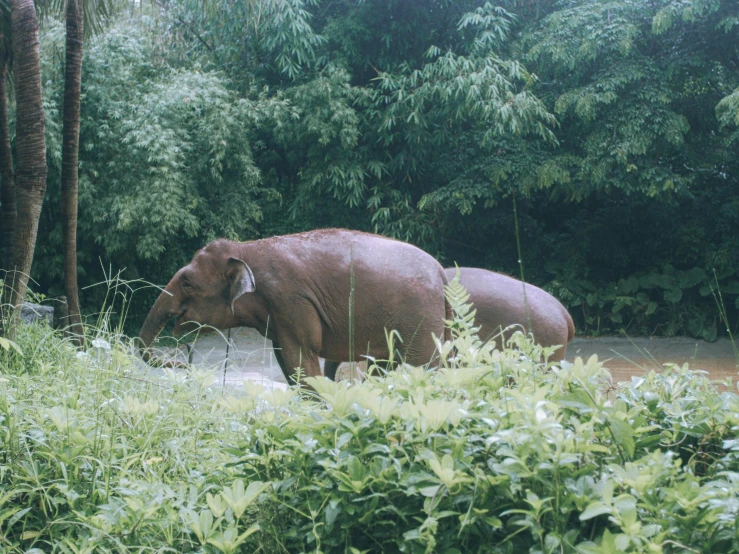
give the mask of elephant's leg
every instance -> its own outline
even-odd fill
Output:
[[[295,385],[295,381],[292,376],[294,373],[294,369],[290,368],[287,364],[283,356],[282,352],[282,348],[276,338],[271,341],[272,343],[275,357],[282,371],[288,385]]]
[[[279,338],[278,343],[282,348],[281,355],[282,361],[281,366],[286,378],[291,380],[289,382],[294,383],[294,379],[295,369],[299,367],[303,370],[303,375],[307,377],[314,377],[322,375],[317,350],[313,347],[305,346],[295,337],[287,335]]]
[[[280,348],[279,355],[275,349],[276,357],[286,379],[290,383],[294,382],[295,369],[301,367],[303,376],[310,377],[316,377],[322,375],[319,359],[323,341],[321,319],[315,307],[309,299],[296,295],[289,295],[281,298],[273,313],[273,345]]]
[[[340,362],[336,362],[328,360],[325,360],[324,365],[324,369],[323,373],[325,377],[335,381],[336,373],[340,365]]]
[[[566,355],[566,343],[556,350],[550,357],[547,361],[550,362],[556,362],[554,363],[560,362],[564,360]]]
[[[278,360],[286,378],[290,379],[295,372],[295,368],[300,367],[303,371],[303,375],[310,377],[322,376],[318,355],[321,350],[322,340],[322,330],[318,314],[311,305],[301,306],[299,300],[294,303],[296,315],[289,320],[289,324],[275,327],[276,343],[282,348]]]

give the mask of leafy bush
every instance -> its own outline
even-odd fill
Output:
[[[273,527],[288,551],[519,552],[726,552],[739,550],[736,532],[739,444],[736,439],[739,399],[734,393],[718,393],[701,374],[675,367],[640,378],[607,393],[610,378],[596,358],[555,367],[533,361],[547,352],[515,336],[511,349],[496,352],[472,336],[469,307],[460,306],[464,292],[456,290],[457,320],[454,327],[456,354],[439,372],[405,367],[382,378],[371,378],[359,386],[311,378],[321,401],[310,405],[296,399],[265,403],[262,411],[252,412],[247,434],[232,450],[242,455],[241,468],[246,479],[274,481],[279,517]]]
[[[511,197],[518,202],[520,240],[528,279],[554,292],[573,309],[580,333],[685,334],[709,338],[724,334],[711,296],[700,296],[700,285],[685,289],[678,303],[674,286],[614,292],[618,282],[665,274],[666,263],[681,271],[718,271],[721,289],[739,274],[739,158],[735,152],[739,133],[739,21],[734,0],[511,2],[408,0],[257,0],[253,2],[169,0],[126,12],[85,47],[82,87],[78,256],[83,306],[91,311],[99,305],[100,266],[127,267],[126,277],[164,284],[204,243],[218,236],[244,240],[322,227],[372,230],[419,245],[445,263],[488,268],[520,275]],[[32,276],[50,297],[63,293],[59,200],[64,62],[64,25],[43,20],[41,42],[49,181]],[[142,322],[154,297],[141,295],[129,318],[132,333]],[[737,331],[739,310],[731,297],[726,303],[729,327]],[[13,101],[9,113],[14,136]]]
[[[710,275],[699,267],[694,267],[688,270],[677,270],[669,264],[660,271],[642,272],[602,286],[583,281],[569,283],[568,290],[557,291],[568,308],[579,317],[583,329],[594,334],[613,332],[620,330],[633,334],[657,334],[670,336],[685,334],[711,342],[715,341],[720,331],[727,330],[730,324],[727,319],[735,320],[734,315],[739,308],[739,282],[733,272]]]
[[[15,348],[0,349],[0,543],[3,552],[360,552],[739,552],[736,523],[739,512],[739,397],[733,392],[717,390],[701,373],[671,366],[615,388],[597,358],[559,366],[536,361],[552,352],[515,335],[505,350],[496,351],[478,341],[464,290],[454,285],[449,294],[456,311],[452,342],[438,343],[444,353],[455,352],[439,371],[403,366],[388,375],[353,384],[310,379],[316,393],[270,390],[248,383],[242,393],[209,387],[213,374],[198,371],[155,373],[136,362],[122,337],[100,333],[87,353],[80,353],[46,327],[21,327]]]
[[[262,186],[261,172],[253,160],[254,130],[282,109],[280,100],[238,98],[223,74],[196,66],[181,70],[162,63],[155,55],[156,39],[141,20],[123,19],[85,47],[80,160],[79,243],[82,287],[100,279],[100,260],[115,260],[114,267],[128,267],[127,278],[144,276],[163,284],[202,245],[218,237],[242,239],[256,238],[265,207],[279,200],[279,191]],[[61,238],[58,188],[49,187],[34,270],[58,284],[61,279]],[[60,172],[61,142],[55,138],[49,142],[50,183]],[[48,107],[62,106],[63,80],[51,81],[46,89]],[[99,289],[83,290],[89,310],[100,305]],[[58,59],[51,50],[45,65],[55,67]],[[43,38],[52,43],[56,34],[53,26]],[[52,124],[61,117],[56,111],[49,119]],[[61,124],[54,128],[61,135]]]
[[[77,352],[45,326],[22,326],[16,337],[20,351],[0,348],[0,552],[140,552],[150,548],[191,552],[204,551],[234,552],[240,544],[247,544],[258,529],[251,505],[267,485],[260,483],[243,484],[226,465],[231,459],[220,444],[241,434],[240,429],[223,420],[215,406],[219,393],[208,387],[213,375],[200,373],[153,375],[137,366],[121,337],[98,336],[87,353]],[[202,512],[210,504],[214,512]]]

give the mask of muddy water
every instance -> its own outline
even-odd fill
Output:
[[[612,373],[614,383],[625,381],[668,363],[687,364],[692,368],[707,371],[713,380],[731,378],[735,384],[739,379],[739,357],[729,339],[720,339],[713,343],[681,337],[671,338],[643,338],[599,337],[595,338],[575,338],[568,347],[566,359],[571,361],[578,356],[586,359],[595,353]],[[226,359],[227,343],[226,336],[213,335],[200,338],[194,343],[192,362],[218,371],[220,381],[225,373],[225,383],[240,383],[246,378],[284,383],[284,378],[275,358],[271,342],[260,336],[254,329],[233,329]],[[348,372],[348,365],[344,364],[340,370],[345,376]],[[184,361],[186,352],[182,347],[179,356]]]
[[[661,368],[664,364],[673,363],[680,365],[687,363],[691,369],[706,371],[712,380],[718,381],[731,378],[735,384],[739,379],[739,354],[729,339],[722,338],[713,343],[684,337],[660,338],[643,338],[599,337],[597,338],[576,338],[569,345],[566,358],[571,361],[576,355],[586,358],[593,354],[597,354],[599,358],[611,372],[614,382],[622,382],[649,371]]]

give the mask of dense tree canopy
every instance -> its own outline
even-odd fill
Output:
[[[581,332],[686,333],[710,339],[725,331],[713,291],[720,288],[729,318],[736,323],[739,287],[739,15],[732,0],[562,1],[340,0],[329,2],[317,0],[165,0],[138,6],[87,45],[83,65],[80,146],[79,259],[82,285],[100,281],[103,267],[127,268],[125,275],[163,283],[205,242],[220,235],[243,240],[321,226],[340,226],[371,230],[415,242],[444,262],[487,267],[519,275],[517,233],[527,279],[555,293],[573,313]],[[42,290],[61,292],[61,235],[58,215],[63,81],[63,28],[47,20],[42,30],[49,183],[34,274]],[[100,301],[95,288],[82,294],[90,310]]]

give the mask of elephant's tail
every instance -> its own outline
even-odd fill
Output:
[[[574,338],[576,330],[575,331],[575,326],[572,318],[568,311],[565,309],[568,331],[568,340],[567,338],[568,343]]]

